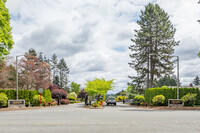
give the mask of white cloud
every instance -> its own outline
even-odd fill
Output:
[[[115,79],[116,92],[127,87],[126,83],[129,81],[128,75],[132,75],[136,74],[134,70],[130,69],[128,65],[130,61],[128,47],[133,43],[129,40],[134,37],[134,29],[139,28],[135,21],[139,18],[140,12],[149,2],[158,3],[169,14],[171,19],[177,30],[176,39],[181,41],[180,46],[176,48],[175,54],[180,56],[180,76],[182,84],[189,84],[193,79],[195,74],[199,74],[198,66],[200,59],[196,56],[200,47],[199,43],[200,39],[199,25],[196,20],[200,17],[200,13],[199,6],[196,1],[174,0],[165,1],[161,0],[156,1],[154,0],[117,0],[119,1],[111,0],[75,0],[39,0],[8,0],[7,5],[12,16],[11,25],[13,28],[13,36],[16,44],[11,51],[11,55],[22,54],[30,48],[35,48],[38,52],[41,51],[50,58],[53,53],[56,53],[60,58],[64,57],[69,65],[71,72],[69,76],[71,81],[75,81],[84,85],[85,81],[90,80],[96,77],[100,78],[104,77],[107,79]]]

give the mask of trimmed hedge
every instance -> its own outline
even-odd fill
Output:
[[[45,99],[46,103],[52,102],[51,93],[52,92],[48,89],[47,89],[43,91],[42,95]]]
[[[168,105],[168,99],[177,99],[177,88],[172,88],[162,87],[158,87],[156,88],[150,88],[145,91],[145,98],[147,103],[149,104],[153,104],[152,100],[154,96],[155,97],[157,95],[164,95],[166,99],[164,103],[164,105]],[[180,99],[185,95],[189,93],[195,93],[197,94],[196,103],[198,105],[200,105],[200,92],[198,88],[179,88],[179,97]]]
[[[28,106],[30,101],[31,104],[33,104],[33,98],[35,95],[39,95],[38,91],[36,90],[32,91],[26,90],[18,90],[18,99],[24,99],[25,101],[26,106]],[[15,100],[16,98],[16,90],[10,89],[6,90],[0,90],[0,94],[2,92],[6,94],[8,98],[8,100]],[[51,96],[51,91],[48,89],[47,89],[43,91],[42,95],[45,99],[47,102],[51,102],[52,101]]]

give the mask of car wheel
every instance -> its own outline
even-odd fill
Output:
[[[116,102],[114,105],[116,106]]]
[[[109,105],[107,102],[107,107]]]

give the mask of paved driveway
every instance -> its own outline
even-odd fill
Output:
[[[141,133],[192,133],[200,133],[200,111],[172,111],[148,110],[135,108],[131,106],[118,103],[117,106],[107,106],[103,109],[90,109],[84,108],[84,103],[78,104],[73,104],[56,107],[47,108],[34,110],[26,110],[16,111],[0,112],[0,133],[64,133]]]

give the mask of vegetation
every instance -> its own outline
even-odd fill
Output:
[[[144,83],[146,78],[146,75],[149,74],[150,78],[150,89],[153,85],[153,82],[156,77],[160,77],[163,74],[168,74],[172,73],[174,60],[173,62],[172,57],[173,52],[174,54],[174,46],[176,46],[180,43],[174,40],[174,37],[176,30],[169,19],[169,15],[162,9],[160,7],[158,4],[153,4],[149,3],[146,7],[145,5],[145,10],[141,11],[140,20],[137,21],[137,23],[140,27],[140,29],[139,30],[135,30],[136,34],[135,35],[135,39],[132,39],[133,43],[135,43],[128,48],[133,52],[130,56],[133,62],[129,63],[130,67],[136,70],[139,77],[134,77],[128,76],[134,81],[138,81],[136,82]],[[148,68],[149,65],[149,70]]]
[[[164,105],[168,105],[168,99],[177,99],[177,88],[172,88],[162,87],[158,87],[156,88],[151,88],[146,90],[145,93],[145,98],[147,103],[149,104],[153,104],[152,100],[155,96],[160,95],[161,95],[165,96],[165,100],[166,99],[164,103]],[[200,102],[200,93],[198,88],[179,88],[179,97],[181,98],[185,95],[189,93],[196,93],[197,95],[196,104],[198,104],[199,106]]]
[[[134,104],[140,105],[144,105],[145,101],[145,100],[144,96],[140,95],[138,95],[134,97],[134,102],[133,100]]]
[[[185,107],[186,106],[191,106],[195,105],[196,99],[197,94],[195,93],[189,93],[185,95],[180,99],[184,102]]]
[[[165,105],[164,104],[165,100],[165,96],[161,95],[159,95],[155,96],[152,100],[153,104],[159,106]]]
[[[194,85],[200,85],[200,80],[198,76],[196,76],[193,82]]]
[[[75,92],[71,92],[69,95],[69,97],[74,97],[76,99],[77,98],[77,94]]]
[[[80,88],[81,85],[77,83],[73,82],[72,81],[70,85],[71,91],[72,92],[74,92],[78,95],[81,89]]]
[[[96,78],[95,79],[91,81],[87,81],[86,85],[85,83],[86,86],[85,91],[89,93],[89,95],[97,95],[97,101],[101,100],[100,99],[100,96],[103,95],[104,95],[104,99],[105,97],[105,96],[107,92],[107,91],[112,90],[114,86],[112,85],[114,84],[113,80],[108,80],[107,82],[104,78],[100,79]]]
[[[61,102],[61,104],[65,104],[65,105],[70,103],[71,102],[67,99],[62,99]]]
[[[82,89],[78,96],[78,98],[81,98],[81,100],[85,99],[85,97],[87,94],[87,92],[83,89]]]
[[[61,89],[54,89],[51,91],[52,97],[53,98],[58,100],[65,99],[67,98],[67,92],[65,90]]]
[[[40,106],[40,95],[35,95],[33,98],[32,105],[35,106]],[[43,106],[45,103],[46,102],[44,97],[42,95],[41,98],[41,105]]]
[[[155,87],[169,86],[177,86],[177,83],[175,82],[177,82],[175,77],[165,75],[165,76],[159,79],[160,80],[155,80],[154,85],[155,83]]]
[[[6,7],[5,5],[7,0],[0,0],[0,21],[1,19],[0,24],[0,45],[1,43],[0,48],[0,59],[6,55],[8,55],[11,48],[12,50],[14,43],[14,42],[12,38],[12,37],[11,33],[12,34],[11,30],[12,28],[10,26],[10,21],[11,17],[10,16],[9,11]]]
[[[0,93],[0,107],[4,107],[7,106],[8,102],[8,98],[6,94],[4,93]]]

